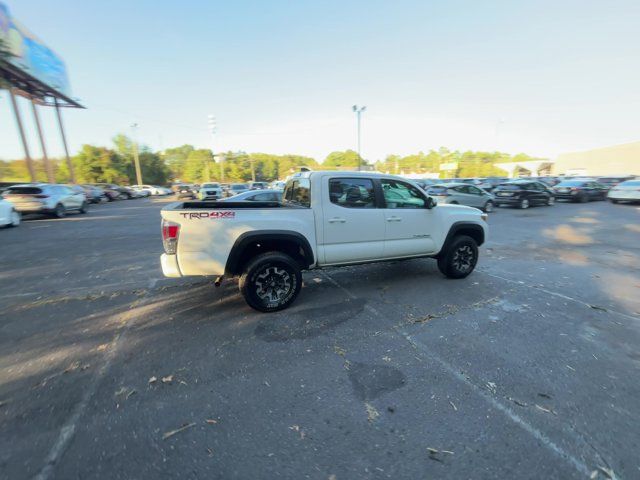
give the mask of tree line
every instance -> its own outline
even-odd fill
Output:
[[[438,173],[441,178],[458,177],[503,176],[507,173],[496,165],[506,162],[534,160],[526,154],[511,155],[499,152],[453,151],[443,148],[405,156],[388,155],[385,159],[372,164],[360,159],[357,152],[350,150],[332,152],[320,163],[310,157],[298,155],[277,155],[265,153],[223,152],[213,155],[210,149],[198,149],[191,145],[184,145],[156,152],[141,144],[138,148],[143,179],[146,184],[165,185],[174,181],[199,183],[210,180],[232,182],[281,180],[303,167],[313,169],[356,169],[359,163],[367,168],[387,173],[403,175],[411,173],[426,174]],[[77,183],[113,183],[126,185],[136,183],[134,163],[134,143],[126,136],[121,134],[114,137],[111,147],[84,145],[72,159]],[[0,181],[30,181],[29,174],[25,160],[0,161]],[[52,159],[56,181],[63,183],[68,182],[70,177],[66,162],[61,159]],[[35,161],[37,181],[46,181],[46,175],[42,161]],[[455,170],[441,171],[441,164],[453,164]]]

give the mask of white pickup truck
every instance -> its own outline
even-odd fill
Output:
[[[317,171],[298,173],[287,182],[281,202],[187,202],[168,205],[161,211],[164,252],[161,262],[164,275],[170,277],[195,276],[214,276],[218,286],[223,276],[239,276],[240,291],[249,305],[259,311],[270,312],[286,308],[295,300],[302,286],[301,271],[307,269],[422,257],[436,258],[441,273],[451,278],[464,278],[473,271],[478,259],[478,247],[486,241],[488,234],[487,215],[474,208],[457,205],[439,205],[413,182],[395,176],[366,172]]]

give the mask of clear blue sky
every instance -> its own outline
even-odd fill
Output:
[[[197,146],[239,150],[306,154],[321,159],[332,150],[355,147],[355,119],[350,107],[354,102],[369,107],[363,118],[363,157],[374,160],[390,153],[406,154],[443,145],[452,148],[496,149],[550,156],[559,152],[640,140],[640,1],[629,1],[409,1],[268,1],[68,0],[4,0],[14,15],[66,60],[73,92],[89,109],[82,111],[64,111],[72,152],[83,143],[108,144],[115,133],[128,133],[130,123],[139,123],[139,139],[157,149],[191,142]],[[6,95],[0,95],[0,159],[23,156]],[[49,147],[54,155],[62,152],[51,110],[44,113]],[[209,112],[216,115],[220,129],[214,145],[205,125]],[[34,157],[40,154],[29,111],[23,103]]]

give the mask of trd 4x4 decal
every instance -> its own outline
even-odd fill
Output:
[[[235,218],[235,211],[215,211],[213,212],[191,212],[179,213],[183,218],[194,219],[198,219],[207,218],[214,219]]]

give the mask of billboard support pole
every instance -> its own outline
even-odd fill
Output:
[[[52,165],[48,157],[45,143],[41,125],[35,101],[31,97],[31,101],[34,118],[36,125],[39,139],[43,155],[43,159],[47,176],[48,183],[55,183],[55,179],[53,170]]]
[[[54,97],[55,106],[59,128],[64,148],[67,166],[68,166],[69,174],[71,183],[76,183],[75,175],[73,165],[70,158],[68,148],[66,136],[64,126],[62,120],[58,99]]]
[[[9,90],[12,106],[22,143],[23,147],[28,170],[31,178],[31,182],[36,182],[36,176],[34,167],[33,162],[29,150],[22,122],[20,113],[15,96],[12,88],[9,88]]]

